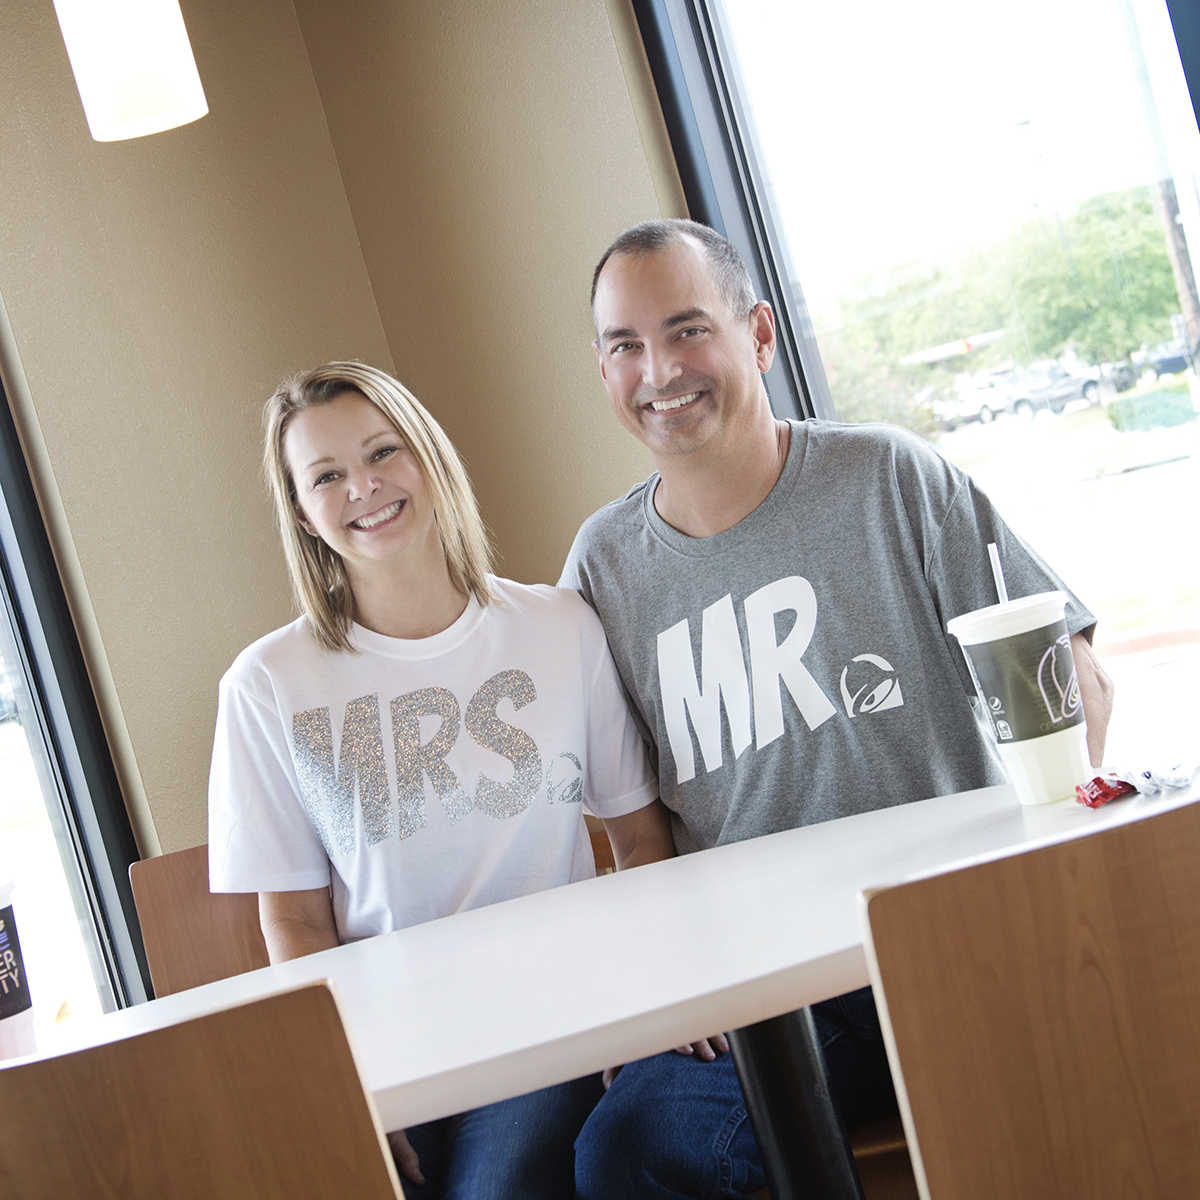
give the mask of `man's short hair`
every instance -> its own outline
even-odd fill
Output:
[[[699,242],[708,261],[717,290],[736,317],[747,317],[757,302],[754,286],[742,257],[732,243],[708,226],[686,219],[659,219],[641,223],[625,231],[605,251],[594,270],[591,291],[591,302],[593,306],[600,274],[611,257],[617,254],[648,254],[689,237]]]

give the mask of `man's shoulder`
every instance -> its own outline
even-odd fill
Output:
[[[806,463],[815,467],[819,465],[833,472],[841,479],[862,481],[867,478],[893,481],[902,488],[914,484],[923,487],[931,480],[937,480],[935,487],[949,486],[952,490],[961,479],[961,473],[924,438],[911,430],[883,423],[850,424],[824,420],[809,421]]]
[[[577,535],[577,540],[584,537],[595,538],[607,536],[613,531],[644,523],[644,500],[647,490],[655,476],[650,480],[640,481],[622,496],[611,501],[592,513],[582,524]]]
[[[809,444],[826,449],[860,454],[902,458],[921,461],[935,461],[941,459],[937,450],[920,435],[903,427],[882,423],[846,423],[822,419],[815,419],[804,423],[809,431]]]
[[[568,554],[560,583],[568,587],[579,588],[589,563],[597,559],[609,561],[631,545],[630,534],[645,528],[646,522],[644,505],[647,489],[653,486],[656,476],[638,483],[623,496],[610,502],[594,512],[581,524]]]

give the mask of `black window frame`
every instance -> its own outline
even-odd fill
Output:
[[[153,994],[128,874],[130,864],[140,857],[64,588],[47,533],[6,390],[0,380],[0,604],[8,610],[38,726],[26,735],[43,739],[54,782],[90,906],[110,984],[119,1007],[143,1002]]]
[[[763,199],[768,193],[754,149],[741,131],[750,129],[729,76],[730,51],[705,0],[632,0],[691,218],[722,232],[741,252],[760,296],[770,303],[776,318],[778,349],[765,383],[776,415],[788,417],[834,416],[832,400],[812,325],[799,285],[786,277],[787,257],[783,233]]]

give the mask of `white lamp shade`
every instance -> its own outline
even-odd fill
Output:
[[[195,121],[209,111],[177,0],[53,0],[92,138],[102,142],[139,137]]]

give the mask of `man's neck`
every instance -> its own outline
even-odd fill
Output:
[[[656,463],[661,477],[652,501],[661,518],[684,535],[698,538],[709,537],[731,528],[759,507],[777,482],[787,458],[791,427],[784,421],[777,421],[769,413],[742,436],[716,446],[706,446],[689,456],[665,457]]]

